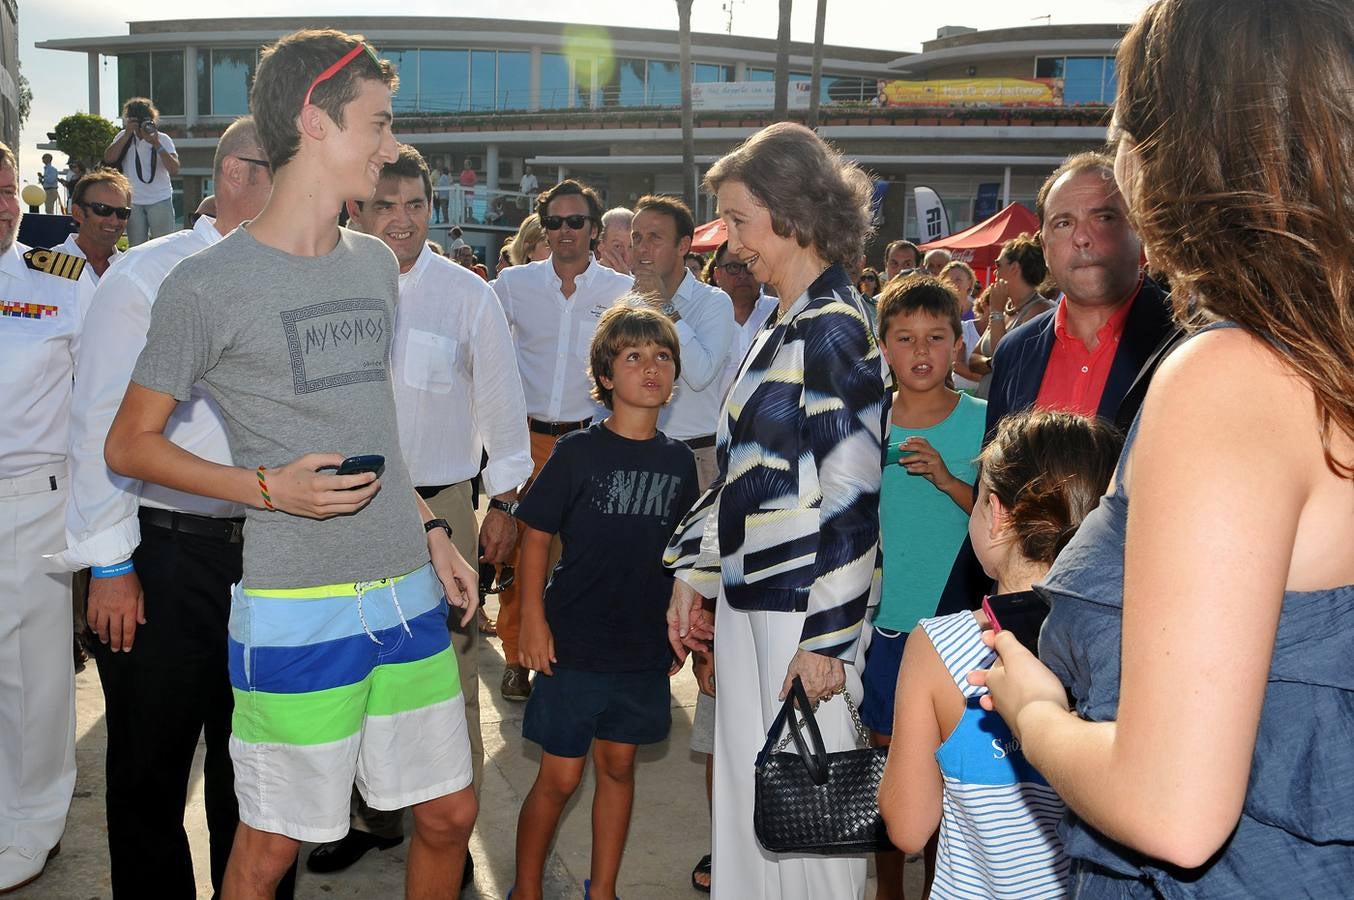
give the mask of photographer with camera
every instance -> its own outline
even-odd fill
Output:
[[[103,162],[122,171],[132,186],[132,214],[127,225],[128,244],[134,246],[176,230],[170,178],[180,171],[180,161],[171,138],[161,133],[156,123],[159,113],[151,100],[144,97],[132,97],[125,102],[122,109],[123,130],[119,132],[104,153]]]

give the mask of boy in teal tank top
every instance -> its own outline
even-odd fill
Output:
[[[932,616],[967,530],[986,419],[986,402],[952,389],[950,375],[963,342],[959,300],[945,283],[922,274],[892,280],[880,296],[877,309],[879,342],[894,376],[895,389],[880,498],[880,528],[883,551],[882,599],[872,622],[874,629],[866,659],[861,717],[877,745],[889,744],[893,730],[894,695],[904,643],[921,618]],[[876,855],[881,896],[901,896],[902,858],[897,852]]]

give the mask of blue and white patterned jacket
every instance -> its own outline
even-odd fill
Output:
[[[716,596],[721,584],[730,607],[742,610],[807,612],[800,643],[801,649],[853,661],[868,608],[878,603],[880,558],[878,509],[888,402],[885,386],[887,369],[874,334],[873,316],[839,265],[832,265],[754,343],[724,403],[716,432],[719,476],[682,521],[667,548],[665,564],[706,598]]]

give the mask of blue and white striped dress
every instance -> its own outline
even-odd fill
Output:
[[[968,672],[990,666],[996,656],[981,642],[981,629],[971,612],[921,620],[918,626],[924,629],[968,704],[957,726],[935,753],[943,778],[943,798],[935,877],[931,895],[934,900],[989,898],[1029,899],[1066,897],[1069,893],[1069,863],[1056,832],[1065,806],[1043,777],[1027,762],[1014,736],[998,714],[981,709],[977,699],[987,690],[967,683]]]

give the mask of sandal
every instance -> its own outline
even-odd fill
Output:
[[[477,612],[478,620],[478,629],[480,633],[485,636],[494,637],[498,635],[495,622],[490,619],[486,611],[481,606]]]
[[[711,892],[711,883],[702,884],[697,879],[698,875],[703,874],[710,880],[712,873],[712,855],[706,854],[700,860],[693,869],[691,875],[691,883],[693,888],[699,891],[707,894]]]

